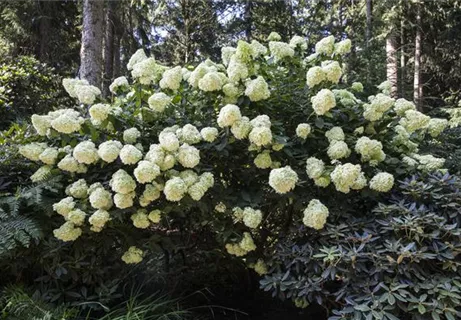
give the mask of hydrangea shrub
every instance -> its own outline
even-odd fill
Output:
[[[185,229],[192,233],[205,226],[211,231],[220,249],[241,258],[259,274],[264,274],[279,238],[287,236],[293,226],[303,222],[310,234],[319,235],[326,223],[334,224],[345,210],[363,210],[367,202],[375,204],[382,194],[390,192],[397,178],[413,171],[433,171],[443,167],[444,159],[418,153],[418,145],[426,135],[437,136],[448,125],[443,119],[433,119],[417,111],[413,102],[389,97],[389,84],[383,83],[375,96],[363,97],[361,83],[349,84],[341,80],[345,69],[343,58],[351,49],[350,39],[336,42],[333,36],[322,39],[310,52],[303,37],[296,36],[288,43],[281,42],[275,33],[265,43],[239,41],[237,47],[223,47],[221,62],[207,60],[196,66],[166,67],[139,49],[127,64],[132,76],[117,78],[110,87],[113,96],[110,102],[100,100],[100,91],[83,80],[64,79],[64,87],[80,104],[73,109],[65,109],[31,117],[39,138],[34,143],[21,147],[20,154],[43,165],[30,179],[37,182],[53,174],[63,174],[69,181],[65,198],[54,205],[54,210],[63,217],[63,225],[53,232],[62,241],[74,241],[90,232],[103,232],[117,221],[129,227],[167,236],[164,230]],[[125,253],[119,256],[125,263],[139,263],[149,252],[151,243],[131,243],[127,240]]]

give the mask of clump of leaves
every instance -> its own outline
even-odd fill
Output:
[[[331,311],[330,320],[349,319],[450,319],[461,317],[461,270],[458,256],[461,249],[461,233],[459,213],[461,206],[460,181],[458,177],[447,174],[438,173],[425,176],[415,176],[401,181],[397,192],[385,203],[381,203],[369,215],[365,212],[346,213],[330,224],[319,234],[312,234],[302,226],[277,246],[272,260],[270,273],[261,280],[261,288],[282,299],[292,299],[299,307],[305,307],[310,303],[318,303]]]

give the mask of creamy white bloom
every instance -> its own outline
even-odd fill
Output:
[[[294,51],[288,44],[284,42],[274,41],[270,41],[269,44],[269,49],[272,55],[274,56],[275,60],[280,60],[286,57],[293,57],[295,52]]]
[[[351,52],[352,43],[350,39],[345,39],[335,44],[334,49],[335,54],[343,55]]]
[[[135,164],[142,159],[143,155],[141,151],[139,149],[132,145],[124,145],[120,152],[119,156],[122,162],[123,163],[128,165],[132,164]]]
[[[123,146],[119,141],[114,140],[110,140],[104,142],[99,145],[98,150],[98,154],[101,159],[106,162],[111,163],[115,161],[119,155],[120,151]]]
[[[253,128],[254,127],[263,127],[270,128],[271,126],[271,124],[270,117],[266,115],[258,115],[258,116],[251,120],[250,122]]]
[[[218,125],[222,128],[231,126],[237,121],[241,119],[242,117],[239,107],[235,105],[229,104],[220,109],[217,121]]]
[[[317,230],[322,230],[326,222],[329,212],[328,208],[324,205],[317,199],[313,199],[309,202],[308,206],[304,211],[303,223],[307,226],[313,228]]]
[[[397,115],[402,116],[404,116],[406,111],[409,110],[416,110],[416,107],[414,103],[407,100],[403,98],[400,98],[395,101],[394,109]]]
[[[180,88],[181,82],[183,78],[182,69],[180,66],[176,66],[176,67],[166,70],[163,74],[162,78],[159,83],[160,87],[163,89],[168,89],[176,91]]]
[[[294,49],[298,47],[303,51],[307,50],[307,42],[304,37],[303,37],[296,35],[294,36],[293,36],[289,43],[289,46]]]
[[[140,249],[134,246],[132,246],[122,255],[121,259],[127,264],[136,264],[141,262],[143,258],[143,251]]]
[[[148,218],[151,222],[156,224],[160,222],[161,220],[161,211],[157,209],[153,210],[149,213]]]
[[[133,200],[135,196],[135,192],[131,192],[127,194],[116,193],[113,198],[115,206],[120,209],[124,209],[129,208],[133,206],[134,202]]]
[[[395,100],[387,95],[379,93],[372,99],[370,104],[365,104],[363,109],[365,109],[363,114],[364,118],[370,121],[376,121],[382,118],[385,112],[389,110],[394,104]]]
[[[290,166],[286,166],[281,168],[271,170],[269,178],[269,185],[278,193],[283,194],[288,192],[294,189],[296,184],[298,180],[298,176],[296,172],[292,170]]]
[[[222,79],[218,73],[219,72],[208,72],[199,80],[198,85],[200,90],[207,92],[216,91],[221,89],[223,85],[223,83]]]
[[[160,145],[164,150],[172,152],[176,151],[179,147],[179,140],[175,133],[162,131],[159,135],[159,141]]]
[[[347,194],[354,185],[361,175],[361,165],[354,165],[350,163],[347,163],[343,165],[337,165],[334,170],[330,175],[332,181],[335,185],[336,189],[339,191]]]
[[[130,70],[132,70],[134,65],[135,65],[138,63],[147,59],[147,57],[143,49],[139,49],[131,56],[127,65],[127,69]]]
[[[89,109],[89,113],[92,119],[98,121],[102,122],[102,121],[106,120],[109,114],[111,107],[109,104],[105,104],[100,103],[92,105]]]
[[[31,116],[31,120],[34,127],[39,135],[44,136],[46,135],[48,131],[51,126],[52,117],[48,115],[40,115],[34,114]]]
[[[123,133],[123,139],[125,143],[130,144],[135,144],[137,139],[141,136],[141,132],[136,128],[129,128],[131,129],[126,129]]]
[[[266,145],[271,143],[272,139],[272,133],[270,128],[264,127],[256,127],[251,130],[249,134],[249,141],[257,146],[261,146]]]
[[[348,146],[344,141],[332,140],[327,151],[327,153],[330,158],[330,159],[335,160],[344,158],[348,157],[351,153],[351,151],[348,147]]]
[[[74,201],[75,200],[71,197],[66,197],[61,200],[53,205],[53,210],[57,212],[59,214],[65,217],[69,214],[68,213],[74,209],[76,204]]]
[[[228,65],[232,56],[236,52],[236,48],[230,47],[222,47],[221,50],[221,58],[223,62],[224,65]]]
[[[53,232],[54,236],[58,239],[66,242],[69,241],[73,241],[77,239],[82,233],[82,229],[75,226],[72,222],[68,221],[62,225],[62,226],[57,229],[53,230]]]
[[[125,171],[123,169],[119,169],[118,171],[113,174],[109,184],[114,192],[122,194],[128,194],[134,191],[136,187],[136,183],[134,179]]]
[[[262,212],[259,210],[254,210],[254,209],[250,207],[246,207],[243,211],[243,223],[248,227],[253,229],[257,228],[260,224],[262,220]]]
[[[84,120],[80,115],[80,113],[74,110],[70,109],[64,109],[48,113],[52,117],[51,124],[50,122],[52,128],[61,133],[69,134],[80,130]]]
[[[280,35],[276,32],[272,32],[268,35],[267,40],[268,41],[280,41],[282,39]]]
[[[94,143],[90,141],[83,141],[78,144],[75,147],[73,151],[73,156],[79,163],[88,164],[92,164],[98,161],[99,159],[98,151],[96,148]]]
[[[199,180],[199,181],[195,183],[188,188],[187,192],[193,200],[198,201],[202,200],[201,199],[205,194],[208,189],[209,189],[207,185],[203,182]]]
[[[150,226],[150,222],[146,213],[145,210],[138,210],[137,212],[130,217],[133,223],[133,224],[136,228],[145,229],[149,227]]]
[[[69,95],[70,96],[74,98],[77,98],[76,89],[78,86],[82,86],[89,85],[88,81],[87,81],[83,79],[78,79],[65,78],[62,82],[64,88]]]
[[[200,153],[198,149],[194,147],[187,144],[183,144],[179,149],[177,158],[179,163],[186,168],[193,168],[199,164],[200,160]]]
[[[172,98],[162,92],[158,92],[149,97],[148,102],[150,108],[154,111],[160,113],[164,111],[167,106],[171,103],[172,99]]]
[[[311,98],[312,108],[313,106],[314,112],[318,115],[323,115],[336,106],[336,102],[334,94],[331,90],[327,89],[321,89],[316,95]]]
[[[433,137],[437,137],[438,136],[447,128],[448,124],[448,120],[446,119],[431,118],[428,125],[428,130],[429,134]]]
[[[117,89],[130,86],[129,85],[128,80],[123,76],[119,77],[114,79],[114,80],[109,87],[110,92],[115,94],[117,90]]]
[[[34,143],[27,144],[19,147],[19,153],[26,158],[33,161],[38,161],[40,160],[40,156],[48,147],[46,143],[42,143],[32,142]]]
[[[446,160],[442,158],[438,158],[431,155],[421,155],[415,154],[411,156],[416,159],[419,163],[417,169],[427,172],[431,172],[442,168]]]
[[[70,155],[66,155],[58,164],[58,168],[64,171],[81,173],[85,173],[87,169],[85,165],[84,164],[80,164],[74,157]]]
[[[88,186],[85,180],[86,179],[80,179],[75,182],[69,185],[66,189],[66,194],[78,199],[87,197],[87,194]]]
[[[249,118],[244,116],[245,117],[241,117],[241,119],[234,122],[231,128],[232,133],[236,139],[241,140],[247,138],[252,128]]]
[[[386,156],[382,149],[383,147],[381,142],[376,140],[369,139],[368,137],[362,137],[357,140],[355,147],[355,151],[361,155],[361,159],[363,162],[372,161],[380,162],[384,160]]]
[[[320,178],[324,172],[325,166],[323,161],[314,157],[311,157],[306,160],[306,172],[309,177],[309,178],[314,179]]]
[[[418,111],[414,110],[408,110],[406,111],[405,112],[405,116],[401,119],[399,123],[405,128],[407,132],[412,133],[420,129],[424,129],[428,127],[431,118],[428,116]]]
[[[270,97],[270,92],[268,84],[262,76],[258,76],[257,78],[253,80],[249,80],[246,82],[246,86],[245,95],[249,97],[250,100],[255,102],[257,101],[264,100]]]
[[[267,48],[259,42],[253,39],[250,45],[250,52],[253,59],[255,59],[259,57],[260,56],[264,56],[267,52]]]
[[[370,189],[381,192],[387,192],[391,190],[394,184],[394,179],[393,175],[386,172],[381,172],[377,174],[370,180],[369,184],[370,188]]]
[[[272,164],[272,160],[269,152],[265,152],[258,154],[254,160],[254,163],[257,168],[264,169],[270,168]]]
[[[309,135],[311,131],[311,127],[309,124],[305,123],[299,123],[296,129],[296,135],[302,139],[306,139],[308,135]]]
[[[199,180],[198,176],[194,171],[190,170],[184,170],[179,173],[179,177],[184,181],[187,187],[189,187],[195,183]]]
[[[339,81],[342,75],[342,71],[341,67],[337,61],[327,61],[326,63],[322,63],[322,69],[325,74],[326,80],[336,84],[340,82]]]
[[[165,183],[165,186],[163,191],[168,201],[175,201],[173,202],[179,201],[183,198],[186,193],[188,189],[186,184],[185,183],[181,178],[177,177],[173,177]]]
[[[163,161],[159,166],[161,170],[162,171],[166,171],[172,168],[173,168],[176,163],[176,159],[174,155],[172,154],[167,154],[163,160]]]
[[[66,221],[72,222],[75,226],[82,226],[85,220],[86,214],[85,212],[79,209],[75,209],[71,211],[70,211],[66,217]]]
[[[244,79],[248,78],[249,73],[248,68],[245,63],[244,63],[240,60],[234,55],[231,58],[227,68],[227,74],[231,82],[237,82],[241,80],[246,80]]]
[[[215,141],[218,135],[218,129],[213,127],[206,127],[202,129],[201,128],[200,134],[203,140],[210,143]]]
[[[90,85],[80,85],[75,87],[75,92],[80,103],[87,104],[89,105],[94,103],[95,100],[97,96],[101,95],[101,91],[97,87]]]
[[[136,179],[139,183],[149,183],[151,182],[160,175],[160,167],[155,164],[151,162],[146,160],[143,160],[139,162],[137,166],[134,170],[134,175]]]
[[[358,82],[353,82],[351,86],[351,89],[356,92],[363,92],[364,88],[362,83]]]
[[[214,210],[220,213],[224,213],[227,209],[226,205],[222,202],[218,202],[220,203],[217,203],[214,209],[216,209]]]
[[[190,144],[195,144],[199,143],[202,139],[202,137],[199,131],[194,125],[190,124],[186,124],[186,125],[176,131],[176,134],[180,142]]]
[[[145,85],[149,85],[153,83],[157,83],[161,78],[163,73],[167,68],[156,63],[155,59],[151,57],[144,60],[138,63],[133,66],[132,74],[133,78],[138,80],[138,82]]]
[[[314,66],[309,69],[306,75],[306,81],[307,85],[311,88],[321,83],[321,82],[326,80],[327,76],[322,68],[318,66]]]
[[[329,140],[327,141],[331,142],[335,140],[340,141],[344,141],[345,137],[345,135],[343,129],[340,127],[336,126],[334,127],[333,127],[329,130],[325,132],[325,137]]]
[[[240,248],[246,251],[247,252],[253,251],[256,249],[256,245],[255,245],[250,233],[248,232],[244,232],[243,237],[239,244]]]
[[[202,62],[192,71],[188,79],[189,84],[193,87],[197,89],[200,79],[201,79],[209,72],[213,71],[217,71],[213,68],[211,68],[204,63]]]
[[[158,165],[162,164],[166,155],[164,150],[160,145],[156,144],[152,144],[149,149],[145,156],[145,160],[147,160]],[[178,148],[179,146],[179,141],[178,143]]]
[[[93,228],[92,229],[93,231],[102,229],[110,219],[110,215],[106,210],[102,210],[100,209],[96,211],[89,217],[89,222],[92,226]]]
[[[266,265],[262,259],[258,259],[256,264],[253,265],[254,270],[257,274],[261,276],[267,274],[268,272],[267,266]]]
[[[112,198],[112,194],[108,191],[101,187],[99,187],[90,193],[89,198],[90,203],[93,208],[98,209],[108,210],[112,207],[113,203]]]
[[[323,54],[330,55],[334,52],[335,46],[335,41],[334,36],[329,36],[322,39],[318,42],[316,43],[315,48],[315,52],[318,54]]]
[[[319,177],[314,179],[314,184],[319,187],[326,188],[331,182],[331,181],[330,177],[326,176],[321,176]]]

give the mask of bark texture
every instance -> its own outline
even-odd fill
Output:
[[[391,90],[390,94],[392,98],[397,98],[398,92],[398,73],[397,50],[397,43],[395,33],[391,32],[386,39],[386,51],[387,65],[386,63],[387,79],[391,85]]]
[[[85,79],[92,85],[99,87],[101,86],[102,62],[102,45],[103,37],[104,15],[104,2],[101,0],[83,0],[83,20],[82,37],[80,55],[81,59],[80,72],[80,78]]]
[[[417,3],[416,14],[416,27],[415,46],[415,50],[414,59],[415,63],[414,74],[413,97],[418,110],[422,111],[422,90],[420,65],[421,63],[421,44],[422,40],[421,29],[421,6]]]

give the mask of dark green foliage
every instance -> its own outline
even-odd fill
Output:
[[[0,235],[0,259],[7,257],[12,255],[14,251],[20,248],[28,248],[32,243],[36,243],[43,237],[42,226],[44,218],[50,214],[51,201],[55,201],[49,194],[55,194],[60,185],[55,179],[30,186],[21,188],[16,194],[7,195],[0,198]]]
[[[0,130],[4,130],[8,128],[13,121],[19,121],[24,120],[34,113],[43,113],[55,109],[73,105],[72,102],[64,92],[61,83],[61,78],[56,74],[54,69],[38,61],[34,58],[29,56],[21,56],[12,61],[5,61],[0,64]]]
[[[261,287],[279,298],[292,300],[299,306],[304,306],[308,303],[319,303],[332,312],[330,320],[347,319],[455,319],[460,317],[461,287],[460,261],[457,257],[461,249],[461,232],[459,216],[461,206],[460,181],[456,176],[435,174],[424,177],[413,177],[401,182],[398,190],[387,203],[380,204],[370,215],[365,212],[346,213],[330,224],[321,233],[314,233],[301,226],[275,249],[271,272],[261,282]]]

